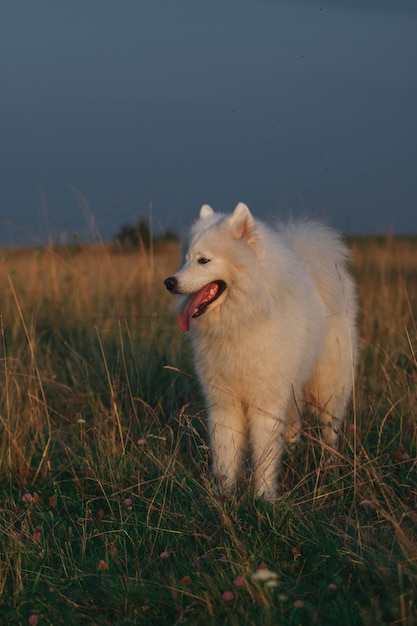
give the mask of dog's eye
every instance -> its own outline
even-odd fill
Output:
[[[208,259],[204,257],[200,257],[197,262],[200,264],[205,264],[211,261],[209,260],[211,259]]]

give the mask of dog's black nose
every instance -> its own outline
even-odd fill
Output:
[[[171,276],[164,280],[164,282],[166,287],[169,291],[173,291],[175,288],[177,284],[177,279],[173,276]]]

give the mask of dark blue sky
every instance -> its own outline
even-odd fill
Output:
[[[120,226],[148,216],[148,185],[152,189],[154,221],[157,231],[165,227],[182,233],[204,202],[226,212],[239,201],[245,201],[257,216],[267,219],[290,212],[319,216],[345,232],[417,232],[417,3],[413,0],[367,2],[250,0],[73,0],[21,0],[3,5],[0,28],[1,118],[0,161],[0,244],[52,239],[63,241],[77,231],[84,239],[99,232],[104,239],[111,238]]]

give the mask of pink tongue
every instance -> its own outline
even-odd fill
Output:
[[[197,312],[200,305],[213,299],[214,296],[218,288],[216,283],[209,283],[186,301],[184,306],[179,315],[178,322],[180,327],[184,332],[189,330],[192,318]]]

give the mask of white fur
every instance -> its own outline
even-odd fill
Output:
[[[239,203],[232,215],[217,214],[205,204],[191,232],[191,242],[185,265],[175,274],[177,294],[193,294],[213,280],[224,280],[228,288],[200,316],[192,320],[190,331],[194,351],[196,368],[207,402],[214,472],[228,490],[236,483],[243,451],[249,435],[257,495],[272,499],[275,495],[277,474],[285,443],[298,440],[300,425],[299,414],[306,400],[320,417],[323,437],[327,445],[336,448],[338,440],[337,433],[352,391],[357,351],[356,301],[354,284],[346,268],[348,251],[336,233],[327,227],[307,221],[285,223],[275,230],[254,219],[246,205]],[[185,295],[178,295],[180,308]],[[197,262],[202,257],[209,260],[203,264]]]

